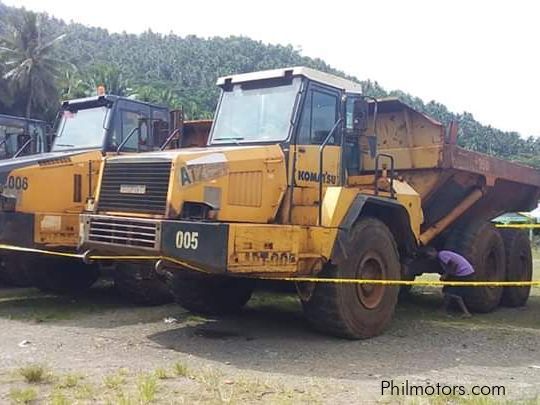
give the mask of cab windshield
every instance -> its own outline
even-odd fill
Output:
[[[301,79],[296,77],[291,83],[269,87],[256,87],[249,83],[234,85],[230,91],[223,91],[221,102],[216,117],[210,144],[280,141],[285,140],[288,136],[292,114]]]
[[[90,108],[77,110],[67,110],[63,111],[58,127],[57,132],[52,149],[52,151],[56,151],[69,149],[92,148],[101,148],[103,144],[105,135],[108,113],[108,107],[104,106]]]

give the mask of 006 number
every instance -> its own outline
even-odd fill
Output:
[[[198,247],[198,232],[178,231],[176,234],[176,247],[179,249],[187,249],[196,250]]]

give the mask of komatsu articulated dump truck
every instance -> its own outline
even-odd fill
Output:
[[[63,252],[76,252],[79,232],[79,214],[88,200],[92,201],[103,156],[109,154],[131,153],[159,150],[167,137],[185,129],[197,134],[198,124],[183,123],[180,111],[170,112],[168,108],[114,95],[103,95],[63,102],[57,123],[55,138],[50,152],[12,159],[0,163],[0,180],[3,185],[0,196],[0,243],[21,247],[44,249]],[[44,290],[65,293],[77,292],[89,287],[98,277],[98,265],[87,266],[77,259],[8,250],[3,250],[1,254],[2,262],[1,274],[4,280],[16,285],[33,285]],[[138,289],[143,279],[157,287],[161,301],[166,300],[168,291],[165,287],[158,288],[162,283],[156,280],[131,273],[126,275],[114,268],[113,277],[120,292],[142,302],[150,297]],[[176,141],[176,136],[169,138]]]
[[[229,76],[218,79],[222,92],[207,147],[106,158],[103,163],[95,202],[88,213],[81,216],[81,248],[96,253],[160,256],[155,269],[169,278],[169,285],[179,304],[192,311],[217,314],[238,310],[249,300],[256,278],[302,277],[397,280],[409,277],[407,269],[415,266],[416,250],[423,245],[444,246],[464,254],[475,266],[478,280],[531,279],[530,245],[518,232],[503,237],[488,221],[501,212],[530,209],[539,197],[540,172],[456,147],[456,126],[446,129],[442,124],[394,99],[376,101],[363,96],[359,84],[307,68],[297,67]],[[398,297],[398,286],[336,283],[296,283],[307,319],[320,331],[347,338],[367,338],[381,333],[391,320]],[[528,289],[475,287],[466,299],[473,310],[486,312],[503,303],[520,306],[527,300]],[[124,264],[136,271],[141,262]]]

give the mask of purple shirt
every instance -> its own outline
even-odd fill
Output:
[[[460,255],[451,251],[443,250],[438,253],[438,259],[442,264],[447,275],[461,277],[470,275],[474,273],[474,269],[467,259]],[[457,267],[452,266],[454,263]]]

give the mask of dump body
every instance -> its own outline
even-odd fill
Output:
[[[456,144],[457,128],[454,124],[447,129],[442,124],[394,99],[378,101],[378,114],[375,132],[377,136],[379,152],[393,156],[395,175],[413,187],[420,195],[422,203],[423,221],[421,226],[422,242],[429,242],[433,227],[446,218],[445,228],[437,230],[437,235],[458,221],[466,221],[473,218],[477,220],[489,220],[505,212],[518,211],[528,211],[536,206],[540,195],[540,171],[535,169],[481,153],[464,149]],[[374,170],[374,160],[368,157],[362,163],[365,171]],[[391,164],[387,161],[383,161],[389,170]],[[373,131],[373,120],[369,128]]]

